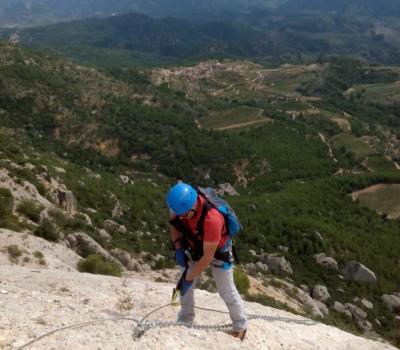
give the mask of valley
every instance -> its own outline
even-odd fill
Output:
[[[12,350],[52,328],[65,326],[55,316],[63,311],[71,323],[94,314],[99,317],[117,313],[122,318],[133,310],[141,315],[167,301],[178,271],[170,248],[168,211],[164,200],[169,187],[180,180],[196,185],[212,187],[233,206],[245,229],[234,239],[241,262],[234,270],[234,279],[251,313],[259,309],[277,317],[303,317],[318,324],[315,329],[259,320],[250,326],[245,348],[263,348],[268,341],[279,349],[308,349],[320,346],[318,335],[331,342],[335,339],[335,348],[389,349],[400,346],[399,320],[400,316],[400,194],[400,53],[395,2],[387,0],[378,8],[374,2],[340,1],[323,5],[312,0],[280,1],[234,1],[227,5],[228,1],[189,1],[183,6],[174,1],[118,1],[113,4],[100,1],[91,7],[86,2],[58,4],[68,10],[63,21],[51,0],[30,5],[20,0],[18,7],[0,5],[0,160],[0,308],[8,322],[0,325],[0,345]],[[119,332],[111,325],[88,331],[97,347],[117,347],[119,338],[127,348],[154,348],[163,342],[164,329],[149,330],[138,343],[132,345],[127,323]],[[212,349],[217,347],[220,332],[183,329],[184,340]],[[198,285],[200,301],[220,307],[211,273],[206,271]],[[57,343],[44,343],[46,348],[90,347],[84,332],[77,331],[78,338],[55,336]],[[170,348],[180,344],[178,330],[167,329]],[[171,321],[176,313],[167,308],[160,313]],[[28,316],[19,312],[25,303],[31,312]],[[99,295],[90,296],[94,285],[98,285]]]

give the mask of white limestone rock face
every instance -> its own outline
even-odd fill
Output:
[[[9,189],[14,199],[14,210],[22,200],[28,199],[33,201],[41,205],[46,208],[52,208],[54,205],[42,196],[40,194],[35,186],[29,182],[25,181],[24,180],[22,184],[15,181],[9,174],[8,170],[0,168],[0,187],[3,188]]]
[[[0,294],[1,323],[0,328],[0,348],[6,350],[15,350],[43,334],[65,326],[104,318],[126,317],[139,319],[152,310],[169,302],[173,284],[157,283],[130,278],[120,278],[59,270],[34,270],[25,267],[0,265],[1,289],[7,290],[7,294]],[[133,340],[132,335],[135,323],[127,319],[113,322],[101,322],[66,330],[47,336],[32,344],[26,349],[45,350],[55,349],[60,350],[111,350],[120,349],[129,350],[180,349],[219,350],[223,349],[244,350],[264,349],[277,350],[305,350],[318,349],[341,350],[396,350],[392,346],[352,335],[336,328],[319,323],[313,323],[308,325],[278,321],[250,320],[246,339],[242,342],[222,332],[181,327],[159,328],[149,330],[138,340]],[[253,314],[304,320],[301,316],[246,301],[245,306],[248,314]],[[196,305],[219,310],[226,310],[225,305],[217,294],[196,290]],[[230,321],[229,316],[225,314],[197,311],[196,323],[210,325],[224,324]],[[167,307],[152,315],[151,319],[174,321],[179,308]],[[129,310],[122,310],[122,300],[129,301],[124,304]]]
[[[81,257],[66,247],[61,244],[50,242],[39,237],[29,234],[16,232],[4,229],[0,229],[0,265],[7,266],[5,265],[17,264],[40,269],[49,268],[59,270],[75,271],[78,263],[81,259]],[[18,259],[11,261],[8,253],[7,252],[9,246],[16,246],[22,253]],[[0,276],[0,284],[2,279]]]

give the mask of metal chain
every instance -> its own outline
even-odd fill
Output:
[[[206,330],[223,330],[228,329],[232,327],[232,323],[228,324],[214,325],[209,325],[189,323],[174,321],[152,320],[145,320],[149,315],[165,307],[172,305],[178,305],[176,304],[167,304],[151,312],[144,317],[142,319],[137,325],[134,329],[133,333],[133,337],[136,341],[148,331],[152,329],[159,328],[177,327],[182,326],[193,329]],[[266,321],[278,321],[288,323],[293,323],[307,325],[313,325],[317,323],[317,322],[310,320],[292,319],[292,318],[257,315],[248,315],[248,320],[253,320],[258,319]],[[206,308],[193,306],[196,309],[212,312],[220,313],[225,314],[229,314],[229,312]],[[190,304],[185,306],[191,306]]]
[[[109,321],[132,321],[137,323],[137,325],[134,329],[133,334],[134,341],[138,339],[142,336],[149,330],[156,328],[162,328],[183,326],[188,328],[202,330],[224,330],[232,327],[232,324],[210,325],[206,325],[190,323],[158,320],[146,320],[150,315],[166,307],[180,305],[175,303],[170,303],[152,310],[140,320],[135,319],[135,318],[121,317],[106,319],[96,319],[91,321],[65,326],[46,333],[19,347],[17,350],[21,350],[44,338],[61,331],[68,329],[76,329],[94,324]],[[315,325],[317,322],[310,320],[304,320],[281,317],[277,317],[257,315],[248,315],[248,320],[259,319],[267,321],[277,321],[294,323],[308,325]],[[228,312],[185,304],[180,304],[186,306],[190,306],[196,309],[211,312],[225,314],[229,314]]]
[[[133,338],[136,340],[142,336],[148,331],[152,329],[159,328],[177,327],[182,326],[192,329],[205,330],[222,330],[231,328],[233,324],[211,325],[206,325],[190,323],[170,321],[154,320],[150,321],[145,321],[139,324],[134,330],[133,334]]]

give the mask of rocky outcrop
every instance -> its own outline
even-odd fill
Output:
[[[41,269],[48,268],[67,271],[76,270],[78,262],[81,260],[81,257],[71,250],[61,244],[50,242],[42,238],[30,234],[26,234],[5,229],[0,229],[0,265],[7,265],[16,264],[25,266],[29,268]],[[8,247],[15,246],[20,255],[14,259],[10,259],[11,257],[8,252]],[[0,285],[2,281],[0,277]]]
[[[115,203],[115,204],[111,214],[112,218],[117,218],[121,217],[124,213],[124,211],[121,204],[119,200]]]
[[[375,283],[377,280],[375,273],[362,264],[358,262],[354,261],[351,261],[346,264],[342,271],[344,279],[363,283]]]
[[[104,229],[100,229],[98,232],[98,233],[101,238],[102,239],[107,242],[109,242],[112,238],[110,234]]]
[[[74,195],[72,191],[69,190],[64,186],[63,185],[58,188],[57,193],[57,203],[58,207],[70,214],[75,214],[77,210],[77,202]]]
[[[74,215],[77,211],[77,202],[74,195],[72,191],[68,190],[66,186],[53,178],[46,172],[37,175],[37,178],[48,192],[52,198],[52,200],[58,207],[72,215]]]
[[[124,215],[124,210],[118,198],[114,193],[110,192],[109,191],[109,195],[111,203],[113,203],[114,206],[111,212],[111,215],[113,219],[119,218]]]
[[[124,175],[120,175],[119,177],[123,184],[129,184],[130,182],[130,178],[128,176]]]
[[[299,289],[297,293],[297,297],[302,304],[310,309],[312,316],[317,317],[324,317],[323,313],[320,309],[318,305],[315,300],[311,298],[311,296],[307,293],[300,289]]]
[[[358,307],[353,304],[349,303],[347,303],[343,306],[345,306],[346,310],[350,311],[354,320],[357,321],[365,320],[367,317],[367,313]]]
[[[328,307],[322,302],[317,300],[315,302],[321,312],[324,316],[328,316],[329,315],[329,311]]]
[[[50,208],[54,205],[50,202],[40,194],[35,186],[29,182],[25,181],[20,182],[16,181],[11,177],[9,172],[5,169],[0,169],[0,187],[4,188],[9,189],[14,199],[14,210],[22,200],[28,199],[33,201],[41,205],[46,208]]]
[[[84,232],[77,232],[68,235],[65,239],[65,243],[67,247],[71,249],[80,255],[99,254],[108,260],[112,261],[118,264],[125,271],[125,267],[121,264],[119,260],[115,258],[107,251],[103,248],[93,239]]]
[[[400,311],[400,293],[396,294],[390,295],[384,295],[381,297],[383,301],[389,309],[392,312],[396,312]]]
[[[268,265],[265,264],[260,261],[256,263],[255,264],[255,268],[265,272],[269,271]]]
[[[84,213],[80,213],[79,215],[83,218],[87,225],[92,226],[93,226],[93,224],[91,218],[89,217],[90,216]]]
[[[238,193],[230,183],[223,183],[225,184],[221,184],[217,185],[220,187],[218,189],[214,189],[215,193],[220,196],[228,195],[231,196],[236,196],[240,195]]]
[[[290,262],[285,259],[286,258],[277,254],[268,254],[263,257],[263,261],[273,273],[283,273],[292,274],[293,272]]]
[[[114,231],[118,230],[118,229],[120,225],[116,222],[112,220],[105,220],[103,223],[104,228],[110,231]]]
[[[333,307],[332,305],[333,310],[334,310],[339,313],[346,315],[347,317],[351,319],[352,317],[352,313],[348,310],[346,308],[343,304],[337,301],[335,301]]]
[[[314,286],[311,292],[311,294],[312,298],[322,302],[326,301],[331,298],[331,297],[328,291],[327,287],[326,287],[322,285],[317,285],[315,286]]]
[[[128,228],[127,230],[126,226],[122,225],[120,225],[118,229],[118,232],[122,234],[127,234],[128,232]]]
[[[359,297],[356,297],[352,300],[357,303],[358,303],[363,307],[366,309],[373,309],[373,303],[364,298],[360,299]]]
[[[321,265],[321,266],[335,270],[338,270],[338,264],[336,260],[331,257],[327,256],[325,253],[322,253],[314,255],[314,259],[316,260],[317,264]]]
[[[110,251],[111,255],[117,259],[125,266],[128,271],[133,271],[142,272],[141,266],[136,260],[132,259],[131,255],[128,252],[121,249],[115,248]]]

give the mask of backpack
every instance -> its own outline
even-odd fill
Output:
[[[209,204],[220,212],[223,216],[225,220],[225,224],[227,229],[227,232],[231,239],[243,228],[237,216],[234,211],[226,201],[217,195],[214,190],[210,187],[206,188],[198,187],[197,190],[198,194],[204,197]]]

